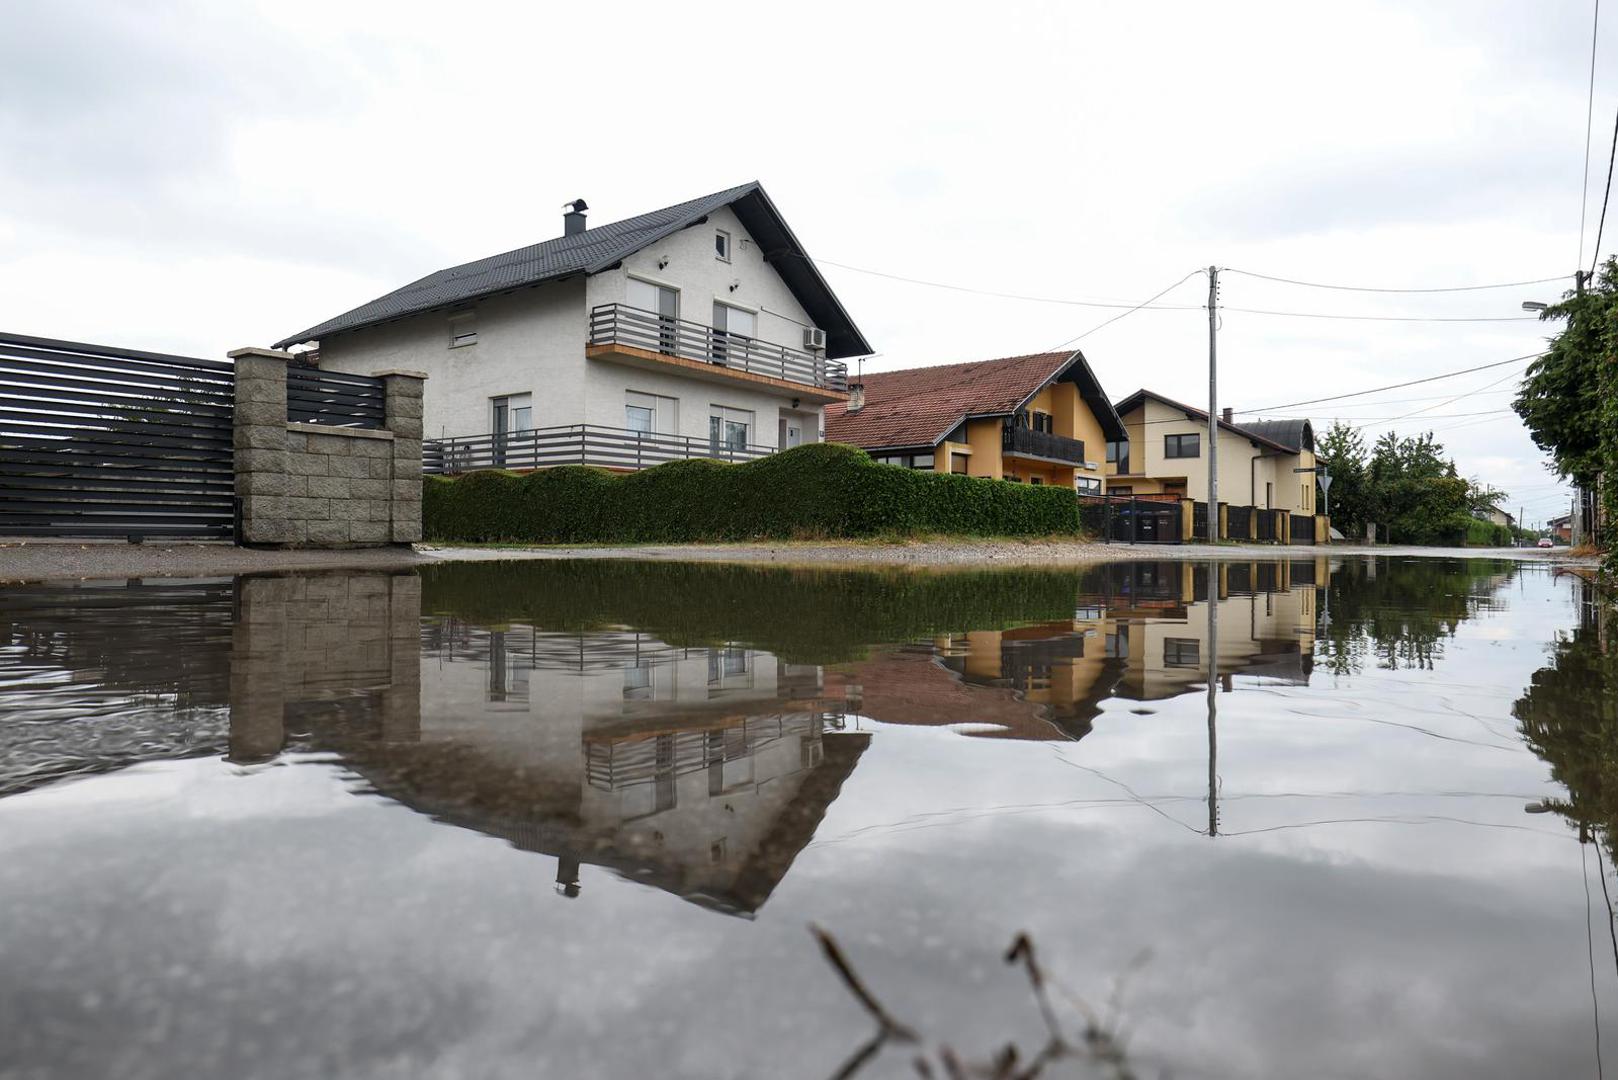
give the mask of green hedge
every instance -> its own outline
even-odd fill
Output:
[[[424,496],[424,534],[432,541],[554,543],[677,542],[937,534],[1028,536],[1077,532],[1077,501],[1072,490],[913,470],[873,462],[862,450],[838,444],[812,444],[737,465],[700,460],[674,462],[626,475],[584,466],[566,466],[520,474],[488,469],[456,478],[426,477]]]

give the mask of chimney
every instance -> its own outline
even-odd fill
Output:
[[[571,236],[583,233],[586,229],[586,223],[585,212],[589,209],[584,199],[578,199],[564,205],[565,212],[564,217],[564,236]]]
[[[847,387],[849,396],[846,406],[846,413],[856,413],[864,407],[864,388],[863,383],[849,383]]]
[[[1233,408],[1227,407],[1222,409],[1222,421],[1226,424],[1233,424]]]

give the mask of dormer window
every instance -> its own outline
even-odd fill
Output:
[[[715,246],[716,256],[719,260],[729,262],[731,258],[731,236],[726,230],[718,230],[715,234]]]
[[[475,344],[477,340],[476,312],[472,311],[453,313],[449,318],[449,349]]]

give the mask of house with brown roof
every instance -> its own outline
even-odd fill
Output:
[[[919,469],[1038,484],[1059,485],[1094,494],[1103,490],[1103,450],[1107,442],[1126,439],[1125,428],[1081,351],[1045,353],[869,374],[849,388],[849,400],[826,406],[826,440],[859,446],[879,461]]]
[[[1124,442],[1109,444],[1106,451],[1108,491],[1128,495],[1168,494],[1199,502],[1207,500],[1207,412],[1143,388],[1115,406],[1129,434]],[[1219,418],[1219,491],[1221,503],[1265,510],[1285,510],[1296,516],[1316,515],[1315,438],[1309,420],[1247,421],[1238,424],[1228,408]]]

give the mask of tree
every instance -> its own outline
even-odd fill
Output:
[[[1371,519],[1365,443],[1357,429],[1337,420],[1316,445],[1317,464],[1324,466],[1333,480],[1328,494],[1332,521],[1343,534],[1350,537],[1362,535],[1365,523]]]

